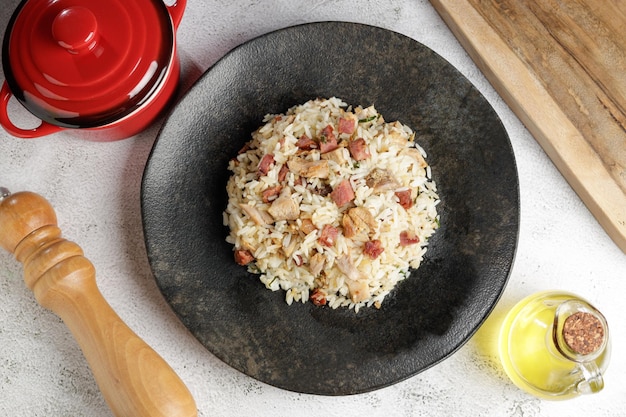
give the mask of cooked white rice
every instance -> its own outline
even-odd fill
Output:
[[[311,300],[318,305],[325,304],[333,308],[344,306],[357,310],[364,306],[380,307],[384,297],[422,261],[429,239],[438,227],[439,221],[436,206],[439,202],[436,188],[422,148],[414,142],[415,135],[410,128],[398,122],[387,123],[373,106],[352,108],[337,98],[313,100],[291,108],[285,114],[265,116],[264,125],[252,134],[252,139],[230,163],[228,168],[232,173],[227,185],[229,199],[223,222],[231,229],[227,240],[238,254],[244,254],[248,259],[239,262],[248,265],[249,272],[258,273],[263,284],[273,291],[284,289],[286,302]],[[355,195],[352,201],[339,208],[329,192],[347,178]],[[332,158],[319,151],[326,139],[321,132],[330,125],[338,143]],[[360,138],[364,139],[369,155],[353,157],[349,143]],[[299,169],[298,164],[321,161],[322,168],[328,168],[328,172],[317,175]],[[289,215],[284,219],[278,208],[278,198],[296,210],[297,216]],[[331,225],[337,232],[336,239],[329,241],[320,238],[325,225]],[[340,119],[353,121],[353,133],[340,133]],[[367,241],[376,243],[384,250],[377,256],[364,249]],[[372,179],[374,171],[385,174],[385,180],[391,180],[391,186],[386,187]],[[349,211],[357,207],[366,208],[365,224],[351,215],[365,212],[361,210]],[[259,168],[265,155],[274,155],[266,170]],[[304,135],[315,142],[305,149],[299,140]],[[399,194],[410,192],[410,203],[400,204]],[[410,238],[410,244],[402,244],[401,234]]]

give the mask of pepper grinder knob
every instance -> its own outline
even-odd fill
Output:
[[[176,373],[161,357],[129,328],[114,311],[101,294],[96,284],[94,265],[83,256],[82,249],[76,244],[61,237],[55,212],[47,200],[31,191],[12,194],[3,192],[0,202],[0,246],[14,254],[16,259],[24,265],[24,281],[33,292],[38,303],[58,315],[71,331],[86,358],[106,402],[117,417],[196,417],[197,413],[195,402],[190,392]]]

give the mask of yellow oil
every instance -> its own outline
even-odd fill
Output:
[[[584,379],[581,374],[582,370],[579,364],[565,357],[559,353],[553,339],[553,328],[556,310],[559,305],[566,301],[576,297],[572,294],[559,292],[542,292],[528,297],[516,304],[508,313],[503,320],[499,335],[498,346],[500,359],[506,373],[515,385],[529,393],[543,399],[559,400],[571,398],[580,394],[578,383]],[[604,353],[597,360],[601,368],[606,366]]]

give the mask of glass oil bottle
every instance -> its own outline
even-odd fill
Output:
[[[511,380],[520,388],[531,394],[543,399],[558,400],[567,399],[583,394],[599,392],[604,386],[603,375],[607,368],[610,355],[609,333],[607,323],[603,315],[587,301],[573,294],[559,291],[546,291],[529,296],[522,300],[509,311],[503,321],[498,340],[499,355],[504,369]]]

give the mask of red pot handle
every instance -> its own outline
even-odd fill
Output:
[[[16,137],[27,139],[35,138],[51,134],[63,130],[63,128],[43,121],[41,123],[38,127],[31,129],[23,129],[16,126],[12,123],[8,115],[8,103],[12,95],[7,83],[5,80],[0,91],[0,124],[7,132]]]
[[[174,4],[167,6],[171,17],[174,24],[174,29],[177,29],[182,19],[186,6],[187,0],[176,0]]]

